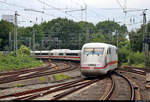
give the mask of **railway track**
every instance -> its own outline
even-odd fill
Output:
[[[76,91],[81,89],[92,84],[97,82],[101,80],[102,79],[86,80],[85,80],[81,78],[80,79],[68,82],[55,85],[51,86],[49,86],[41,88],[30,90],[25,91],[16,93],[3,96],[0,96],[0,99],[4,99],[8,98],[6,99],[17,100],[31,100],[41,97],[45,97],[43,96],[49,95],[56,92],[62,91],[64,91],[58,94],[56,94],[51,98],[49,99],[52,100],[57,100]]]
[[[110,76],[111,83],[111,87],[108,89],[110,89],[106,95],[102,98],[100,99],[105,100],[135,100],[135,92],[134,87],[127,77],[121,74],[117,73],[115,73],[115,76]],[[131,94],[128,94],[129,93]]]
[[[49,100],[58,100],[66,96],[83,88],[97,82],[101,80],[102,78],[100,79],[87,80],[81,79],[69,82],[59,84],[55,85],[53,85],[41,88],[29,90],[21,92],[19,92],[2,96],[0,96],[0,100],[3,99],[21,100],[31,100],[38,99],[38,98],[53,94],[54,93],[56,93],[49,98]],[[105,100],[126,100],[135,100],[135,92],[134,87],[132,84],[123,74],[115,73],[115,75],[109,77],[111,81],[111,88],[109,88],[109,92],[102,98],[100,99]],[[44,71],[42,71],[38,73],[34,73],[30,75],[25,76],[17,77],[12,78],[6,81],[3,81],[1,78],[0,80],[0,84],[6,83],[9,82],[13,82],[15,81],[27,79],[37,77],[49,75],[62,72],[68,71],[72,70],[76,68],[76,65],[71,63],[66,63],[68,66],[63,69],[57,70],[49,71],[42,69]],[[141,70],[121,69],[121,71],[127,71],[143,75],[145,75],[146,74],[142,71]],[[119,86],[128,86],[126,87],[122,88]],[[125,95],[129,93],[131,94],[127,95]],[[15,75],[16,73],[15,74],[11,74],[11,75]],[[121,95],[124,94],[124,96]],[[120,69],[119,70],[120,72]],[[126,90],[128,91],[125,91]]]
[[[42,71],[47,70],[47,68],[52,66],[50,62],[46,62],[46,64],[49,64],[43,67],[34,68],[30,69],[20,69],[16,71],[5,72],[1,72],[0,75],[0,77],[5,76],[18,75],[19,75],[30,72],[37,71]],[[56,65],[55,64],[55,66],[56,66]]]
[[[57,85],[52,85],[45,87],[29,90],[24,91],[15,93],[2,96],[0,96],[0,100],[6,99],[17,100],[32,100],[45,99],[44,97],[48,97],[49,99],[47,100],[58,100],[70,94],[88,86],[94,83],[96,83],[101,80],[105,78],[106,78],[106,76],[98,79],[91,79],[93,80],[86,79],[86,80],[81,78],[76,80],[63,83],[55,84]],[[127,77],[119,73],[116,73],[112,75],[108,77],[111,81],[111,87],[107,89],[109,89],[109,91],[105,92],[108,94],[106,95],[105,93],[105,97],[103,94],[103,98],[99,98],[102,100],[135,100],[135,92],[134,87]]]
[[[51,66],[49,64],[48,66],[36,69],[27,70],[23,70],[14,72],[10,72],[10,76],[9,74],[7,74],[8,76],[1,77],[0,80],[0,84],[8,83],[18,81],[32,78],[39,77],[43,76],[50,75],[54,74],[68,71],[76,69],[76,66],[70,63],[66,63],[70,65],[64,67],[64,68],[57,70],[53,69],[58,65],[56,63],[56,66],[49,67]]]
[[[150,68],[140,68],[136,67],[126,66],[123,68],[130,68],[140,70],[146,72],[150,72]]]
[[[145,76],[146,74],[145,70],[141,68],[142,69],[131,67],[127,67],[123,68],[116,69],[119,71],[125,71],[137,74]]]

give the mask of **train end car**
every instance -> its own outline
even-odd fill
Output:
[[[39,59],[48,59],[61,60],[65,60],[76,61],[80,61],[80,56],[81,50],[77,50],[63,49],[52,49],[54,50],[46,51],[31,51],[32,56]]]

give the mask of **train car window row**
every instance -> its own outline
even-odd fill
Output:
[[[48,53],[35,53],[35,55],[48,55]]]
[[[50,53],[50,55],[53,55],[53,53]]]
[[[48,55],[48,53],[41,53],[41,55]]]
[[[78,54],[76,53],[66,53],[67,56],[78,56]]]
[[[60,56],[63,56],[63,53],[59,53]]]
[[[40,53],[35,53],[35,55],[40,55]]]

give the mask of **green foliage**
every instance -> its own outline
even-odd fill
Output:
[[[9,37],[9,33],[10,31],[13,35],[13,24],[3,20],[1,21],[0,22],[0,51],[4,50],[8,50],[8,49],[9,48],[4,46],[8,46]],[[5,48],[6,48],[6,49],[5,49]]]
[[[119,24],[115,23],[117,22],[111,21],[104,21],[102,22],[98,22],[100,23],[96,24],[96,27],[98,32],[102,32],[104,34],[109,34],[116,31],[115,30],[115,29],[119,29]]]
[[[136,65],[145,63],[144,62],[144,53],[137,52],[135,53],[132,52],[132,54],[131,52],[129,56],[130,62],[129,64],[135,64]]]
[[[120,48],[124,48],[123,47],[129,50],[130,48],[130,42],[127,40],[125,41],[120,42],[118,47]]]
[[[122,41],[124,33],[127,30],[125,25],[121,26],[115,22],[113,21],[108,21],[100,22],[95,26],[93,23],[81,21],[79,22],[75,22],[75,21],[64,18],[58,18],[47,22],[43,22],[42,24],[38,25],[36,24],[32,27],[18,27],[18,47],[22,46],[20,45],[25,45],[31,48],[32,48],[33,40],[33,33],[35,33],[35,46],[36,50],[48,50],[58,48],[63,49],[67,48],[68,49],[81,49],[82,46],[85,42],[86,44],[87,32],[89,33],[89,37],[91,40],[91,42],[108,42],[116,45],[116,35],[112,35],[112,32],[118,31],[119,39],[119,41]],[[14,32],[10,29],[10,27],[12,28],[14,27],[8,26],[7,22],[3,22],[5,23],[2,23],[2,27],[5,27],[6,30],[5,31],[1,30],[4,32],[1,34],[5,35],[5,38],[1,37],[0,38],[0,45],[2,45],[2,46],[1,50],[8,49],[8,35],[9,31],[10,31]],[[43,42],[46,41],[49,40],[48,44],[47,45]],[[59,42],[56,42],[56,38],[58,38]],[[1,24],[0,26],[0,30],[4,28],[1,28]],[[5,41],[5,45],[4,43]]]
[[[0,70],[11,70],[25,68],[29,68],[39,66],[43,64],[43,62],[38,61],[30,56],[30,51],[24,46],[23,46],[18,50],[17,51],[17,57],[15,53],[11,53],[11,54],[4,55],[0,53]]]
[[[119,64],[120,65],[123,63],[127,63],[128,61],[128,57],[130,52],[129,51],[129,50],[124,47],[118,49],[119,53],[118,51]]]
[[[104,35],[99,33],[95,33],[97,34],[93,34],[92,37],[91,42],[104,42],[102,43],[106,42],[106,39]]]
[[[139,32],[131,31],[129,34],[130,43],[131,47],[131,50],[135,52],[139,51],[142,52],[143,44],[143,36],[141,30],[140,32],[138,31]]]
[[[127,28],[125,25],[120,26],[117,22],[111,21],[102,21],[104,22],[100,22],[96,24],[96,32],[100,34],[104,34],[103,35],[105,39],[105,41],[103,42],[109,43],[115,45],[117,45],[117,40],[118,38],[118,42],[125,41],[126,40],[126,36]]]
[[[119,65],[124,65],[122,66],[126,65],[133,66],[133,67],[137,67],[141,68],[144,67],[144,53],[138,52],[130,52],[125,48],[120,48],[119,51]]]
[[[30,55],[30,51],[29,48],[25,47],[27,46],[22,45],[20,48],[20,49],[17,50],[17,54],[18,56],[21,55],[21,56]]]

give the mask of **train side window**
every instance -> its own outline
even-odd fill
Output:
[[[111,54],[111,48],[108,48],[107,53],[107,54]]]
[[[118,51],[116,48],[116,53],[117,55]]]
[[[63,56],[63,53],[59,53],[60,56]]]
[[[35,55],[40,55],[40,53],[35,53]]]
[[[76,53],[66,53],[67,56],[78,56],[78,54]]]
[[[48,55],[48,53],[41,53],[41,55]]]
[[[50,53],[50,55],[53,55],[53,53]]]

